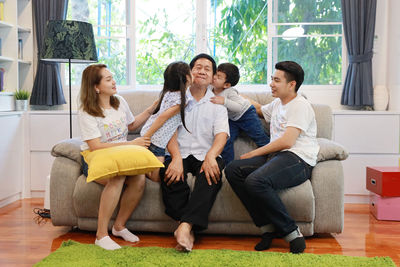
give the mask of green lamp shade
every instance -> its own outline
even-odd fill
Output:
[[[47,24],[44,40],[41,53],[41,60],[58,62],[63,63],[71,62],[72,63],[89,63],[98,61],[94,37],[92,25],[89,23],[80,21],[64,20],[49,20]]]

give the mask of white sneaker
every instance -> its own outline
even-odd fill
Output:
[[[127,228],[122,229],[124,230],[118,231],[116,230],[113,225],[112,230],[112,234],[115,236],[122,237],[125,241],[132,242],[134,243],[139,241],[139,238],[128,230]]]
[[[96,237],[95,244],[95,245],[99,246],[104,249],[109,250],[114,250],[122,248],[108,236],[106,236],[98,240]]]

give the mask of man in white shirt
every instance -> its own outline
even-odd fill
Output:
[[[213,58],[206,54],[199,54],[189,63],[192,71],[193,83],[187,92],[188,98],[192,99],[185,110],[185,121],[188,131],[180,125],[175,135],[171,139],[167,147],[171,157],[166,157],[165,168],[160,171],[162,193],[167,215],[180,222],[174,234],[178,244],[176,249],[188,252],[192,250],[194,241],[194,231],[200,231],[208,228],[208,216],[213,205],[217,194],[221,187],[221,173],[224,166],[223,159],[219,156],[223,149],[229,136],[229,127],[227,111],[224,106],[211,103],[210,99],[215,95],[209,88],[216,70],[216,64]],[[196,177],[192,193],[186,181],[187,172]]]
[[[296,186],[301,184],[311,177],[311,172],[316,163],[319,146],[316,138],[317,128],[314,111],[309,102],[303,96],[296,94],[304,79],[304,72],[300,65],[292,61],[285,61],[275,64],[276,70],[272,77],[271,86],[272,95],[277,98],[272,102],[262,107],[258,104],[253,103],[258,111],[262,113],[266,121],[270,121],[270,129],[271,139],[269,144],[242,155],[240,160],[233,161],[225,168],[225,175],[232,188],[241,200],[251,216],[255,224],[263,232],[261,241],[255,246],[255,250],[264,250],[269,248],[273,238],[282,237],[290,244],[290,252],[295,253],[302,253],[306,247],[304,238],[295,222],[288,213],[278,194],[280,190]]]

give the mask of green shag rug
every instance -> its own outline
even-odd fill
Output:
[[[294,255],[290,253],[266,252],[247,251],[219,250],[204,250],[198,249],[188,253],[177,252],[174,248],[146,247],[132,247],[126,246],[121,249],[113,251],[107,251],[97,246],[90,244],[83,244],[71,240],[62,243],[61,247],[34,266],[75,266],[169,266],[187,267],[192,266],[227,266],[231,267],[236,266],[240,267],[247,266],[255,267],[258,266],[308,266],[312,267],[321,266],[380,266],[396,266],[390,257],[376,257],[372,258],[364,257],[355,257],[336,255],[326,255],[304,254]]]

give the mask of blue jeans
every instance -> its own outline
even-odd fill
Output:
[[[312,167],[295,154],[288,151],[283,151],[264,156],[260,156],[248,159],[232,161],[225,169],[225,175],[232,188],[245,206],[257,227],[259,227],[270,224],[274,225],[278,233],[284,236],[297,229],[297,225],[288,213],[278,194],[279,191],[285,189],[299,185],[309,179],[312,171]]]
[[[157,146],[152,143],[151,143],[149,147],[148,148],[154,155],[158,157],[158,156],[162,157],[165,156],[165,148],[162,148]]]
[[[239,120],[235,121],[229,120],[230,137],[227,142],[221,155],[227,165],[229,163],[234,159],[234,142],[238,136],[240,130],[245,132],[256,144],[259,148],[269,143],[270,139],[265,132],[260,120],[257,114],[254,106],[250,106],[250,108],[243,114]]]

